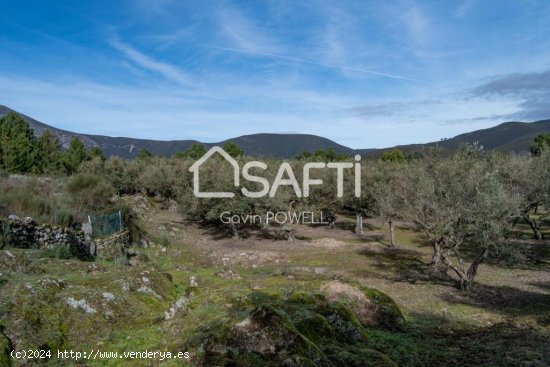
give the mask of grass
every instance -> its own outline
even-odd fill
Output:
[[[137,249],[143,261],[131,267],[108,261],[84,262],[59,256],[46,256],[37,250],[9,249],[15,260],[0,249],[0,324],[11,339],[18,341],[17,348],[38,347],[54,336],[64,347],[79,350],[96,349],[115,351],[165,350],[176,352],[185,350],[187,341],[209,322],[230,318],[236,303],[254,290],[270,291],[283,289],[295,292],[317,291],[327,281],[337,279],[378,289],[391,297],[397,304],[408,322],[404,331],[394,332],[369,329],[364,347],[387,355],[401,366],[436,366],[474,365],[499,366],[530,364],[535,366],[550,364],[548,342],[550,319],[550,276],[544,264],[508,267],[499,262],[483,264],[480,268],[477,285],[471,293],[464,293],[454,288],[450,278],[427,276],[425,269],[430,257],[430,248],[413,230],[396,227],[397,249],[389,249],[386,241],[370,242],[350,237],[348,230],[336,228],[328,234],[344,244],[335,248],[314,247],[259,239],[237,242],[211,239],[198,227],[183,223],[175,214],[159,210],[157,216],[143,223],[151,238],[158,239],[150,247]],[[251,251],[274,251],[285,256],[281,263],[265,262],[254,267],[248,264],[226,266],[240,275],[240,279],[224,279],[217,275],[222,267],[218,261],[221,256]],[[189,280],[194,275],[199,285],[187,307],[170,320],[163,320],[164,311],[189,290]],[[27,289],[28,283],[34,287],[46,278],[63,281],[63,287],[38,296]],[[151,361],[123,360],[86,362],[92,366],[147,366]],[[65,304],[66,297],[86,300],[98,311],[94,314],[86,314]],[[151,287],[162,299],[137,291],[143,284],[143,272],[147,272]],[[159,225],[168,222],[181,228],[175,236],[158,229]],[[113,305],[102,299],[103,292],[111,293],[117,298]],[[542,249],[535,256],[548,260],[548,252]],[[388,228],[373,228],[380,233]],[[45,317],[33,318],[34,313]],[[58,320],[57,324],[45,321]],[[131,290],[123,291],[125,285]]]

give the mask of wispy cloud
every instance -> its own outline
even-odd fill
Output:
[[[225,5],[219,10],[217,15],[221,34],[224,39],[233,47],[237,49],[242,49],[251,52],[259,52],[276,53],[281,52],[284,48],[280,42],[274,37],[268,34],[265,29],[256,24],[252,20],[245,16],[243,12],[233,6]]]
[[[193,85],[191,78],[184,72],[178,68],[170,64],[159,61],[149,56],[144,54],[131,46],[121,41],[117,38],[110,39],[110,44],[116,49],[120,51],[133,63],[145,69],[159,74],[171,81],[184,86],[189,86]]]
[[[257,52],[240,49],[221,47],[213,47],[213,48],[226,51],[239,53],[258,56],[271,58],[284,60],[293,62],[309,64],[325,68],[338,69],[344,71],[350,71],[368,74],[395,79],[407,80],[410,81],[421,82],[421,80],[405,76],[393,74],[372,70],[362,68],[331,64],[327,63],[323,63],[305,59],[294,57],[263,52]]]
[[[427,15],[426,15],[424,10],[417,5],[410,7],[405,13],[401,15],[400,19],[406,30],[405,35],[409,37],[416,45],[423,45],[431,39],[432,33],[431,25]]]

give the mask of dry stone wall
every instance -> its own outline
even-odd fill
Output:
[[[88,259],[93,258],[98,255],[103,258],[109,259],[113,259],[121,255],[125,254],[125,250],[130,244],[130,240],[129,233],[126,231],[102,238],[93,240],[90,236],[80,229],[38,224],[33,218],[27,217],[21,219],[17,216],[11,214],[5,222],[0,221],[0,230],[3,237],[3,243],[13,247],[22,248],[48,249],[57,246],[67,246],[75,257],[82,259]]]

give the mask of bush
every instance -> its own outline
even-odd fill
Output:
[[[80,217],[82,210],[97,210],[106,206],[114,191],[111,185],[102,178],[96,175],[80,173],[72,177],[66,185],[66,191],[70,194],[73,204],[74,214],[76,218]]]

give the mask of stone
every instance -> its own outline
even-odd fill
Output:
[[[109,302],[111,302],[115,300],[115,298],[114,294],[107,292],[103,292],[102,295],[105,300]]]
[[[98,312],[93,308],[93,307],[89,305],[85,299],[76,300],[75,298],[71,297],[70,297],[66,299],[66,303],[72,308],[76,309],[80,309],[84,311],[85,313],[90,314]]]

